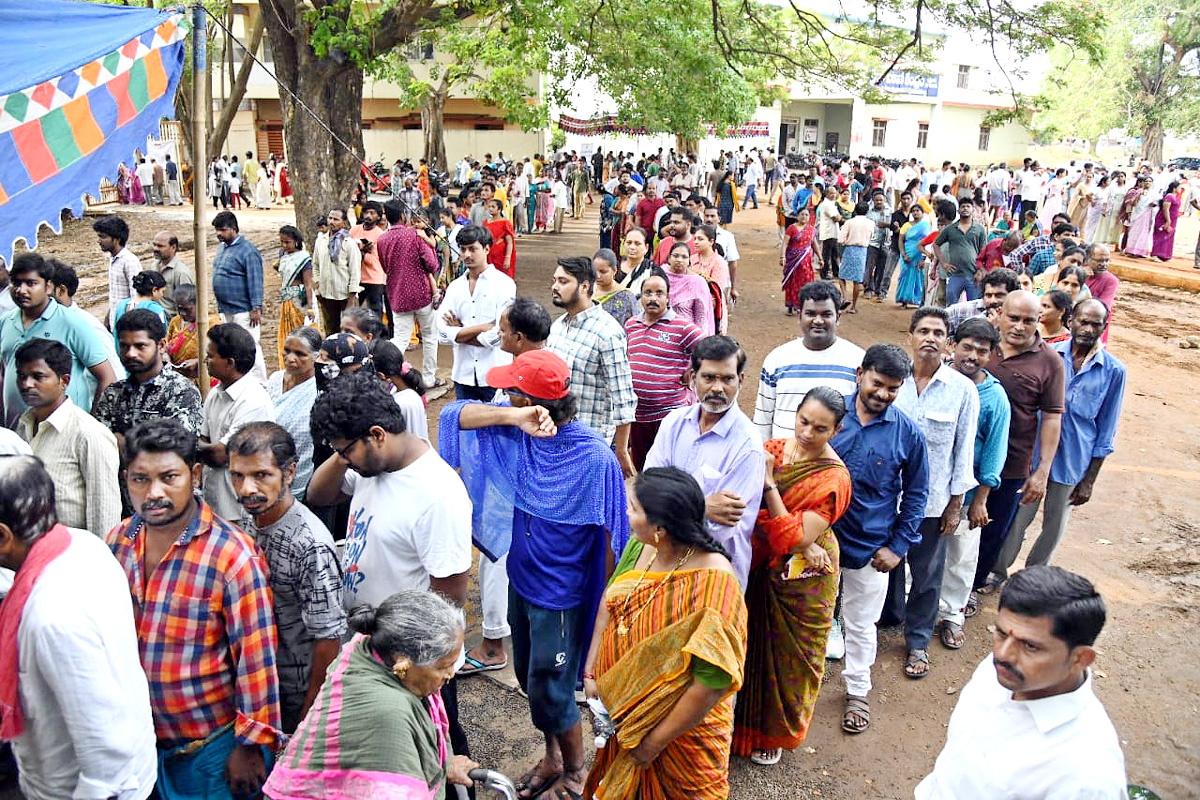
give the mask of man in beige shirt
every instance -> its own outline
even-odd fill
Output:
[[[167,313],[169,319],[177,314],[174,298],[174,293],[179,285],[195,285],[194,267],[183,263],[178,257],[179,242],[176,236],[165,231],[158,231],[151,242],[155,256],[154,263],[145,268],[160,272],[166,281],[164,293],[159,302]]]
[[[83,528],[102,538],[121,521],[121,495],[118,480],[119,459],[115,436],[101,423],[74,404],[66,394],[71,378],[72,355],[65,345],[49,339],[32,339],[20,347],[15,354],[18,390],[28,407],[19,418],[17,431],[45,465],[54,482],[59,520],[69,527]]]
[[[328,231],[317,235],[312,251],[313,269],[313,280],[327,331],[339,331],[341,313],[346,307],[358,305],[358,296],[362,289],[361,281],[362,255],[357,242],[350,238],[350,230],[346,208],[333,208],[328,215]]]

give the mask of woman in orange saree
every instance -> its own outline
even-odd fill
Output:
[[[830,526],[843,515],[851,499],[851,481],[847,469],[828,443],[839,427],[846,408],[842,396],[828,386],[810,390],[797,411],[795,437],[766,441],[765,509],[760,511],[753,541],[753,559],[746,597],[750,620],[745,682],[737,700],[733,753],[764,765],[778,763],[783,751],[796,749],[805,739],[825,669],[826,644],[833,619],[839,580],[839,550]]]
[[[629,496],[630,524],[635,533],[617,566],[600,608],[583,676],[587,697],[603,699],[617,731],[597,753],[582,796],[592,800],[725,800],[729,795],[728,767],[735,693],[742,684],[746,632],[746,610],[739,582],[721,545],[712,539],[704,522],[704,496],[695,480],[674,467],[650,469],[639,475]]]

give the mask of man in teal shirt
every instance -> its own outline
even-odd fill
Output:
[[[75,405],[86,410],[92,410],[94,397],[117,378],[109,362],[103,339],[78,315],[69,313],[53,299],[50,287],[54,268],[39,254],[30,252],[17,255],[10,270],[13,300],[18,307],[0,319],[0,361],[4,366],[3,401],[3,419],[6,427],[12,428],[26,407],[17,387],[15,353],[22,344],[36,338],[52,339],[63,343],[74,357],[67,394]],[[90,372],[95,379],[94,387],[84,376]]]

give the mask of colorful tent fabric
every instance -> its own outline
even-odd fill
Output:
[[[39,224],[46,223],[59,233],[63,208],[80,217],[85,193],[97,194],[101,178],[115,179],[118,163],[130,160],[134,149],[145,148],[147,135],[157,135],[161,117],[173,117],[176,86],[183,72],[187,29],[185,15],[178,9],[159,10],[111,6],[66,0],[0,0],[5,46],[0,49],[0,237],[0,256],[9,262],[17,238],[36,248]]]

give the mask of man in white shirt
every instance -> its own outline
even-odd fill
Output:
[[[800,294],[800,322],[802,337],[776,347],[764,360],[755,407],[754,422],[764,440],[794,436],[796,412],[807,391],[817,386],[828,386],[847,396],[857,390],[856,372],[863,360],[864,350],[848,340],[838,337],[838,323],[842,301],[841,291],[832,283],[827,281],[815,281],[804,286]]]
[[[1106,620],[1104,601],[1087,579],[1056,567],[1039,564],[1010,576],[1001,593],[991,655],[980,664],[961,693],[949,723],[946,743],[931,773],[915,789],[915,800],[999,800],[1003,798],[1090,798],[1096,800],[1124,800],[1127,796],[1124,760],[1116,730],[1094,691],[1090,668],[1096,657],[1095,641]]]
[[[0,734],[11,740],[20,772],[20,790],[28,800],[60,800],[71,797],[143,800],[153,792],[157,770],[157,750],[147,682],[141,666],[127,578],[101,539],[84,531],[70,531],[57,521],[54,483],[40,462],[32,456],[0,457],[0,567],[18,571],[17,583],[0,608],[0,627],[12,631],[12,638],[0,641],[0,670],[12,675],[11,696],[0,696],[3,711]]]
[[[495,397],[495,389],[487,385],[486,376],[490,368],[511,363],[512,357],[500,349],[499,319],[502,312],[515,296],[515,284],[513,280],[489,264],[487,259],[492,237],[488,229],[475,225],[467,225],[458,234],[458,243],[467,271],[448,285],[439,309],[437,332],[439,343],[453,347],[452,378],[458,400],[471,399],[489,402]]]
[[[741,206],[743,210],[746,208],[747,203],[753,200],[755,209],[758,209],[757,188],[757,184],[762,178],[762,168],[756,158],[746,157],[744,160],[744,170],[743,175],[745,183],[745,195]]]
[[[248,331],[234,323],[227,323],[209,328],[206,357],[210,375],[219,381],[219,386],[213,387],[205,399],[204,416],[199,446],[200,458],[204,465],[204,498],[220,517],[228,521],[240,520],[243,512],[232,484],[228,466],[227,444],[236,432],[247,423],[261,421],[275,421],[275,407],[266,389],[253,374],[256,344]]]
[[[132,298],[136,293],[133,287],[133,277],[142,271],[142,266],[138,260],[127,247],[129,232],[128,224],[120,217],[114,215],[102,217],[92,225],[97,235],[99,247],[109,258],[108,281],[108,325],[110,330],[115,322],[116,309],[121,301]]]
[[[993,225],[1000,219],[1003,209],[1008,208],[1008,203],[1010,183],[1010,176],[1005,162],[1001,162],[998,166],[991,170],[987,175],[989,224]]]
[[[914,166],[915,160],[903,160],[898,170],[896,170],[894,188],[891,206],[897,209],[900,205],[900,194],[908,188],[908,184],[913,180],[919,177],[918,173]]]
[[[730,282],[729,291],[730,300],[735,304],[741,295],[737,290],[737,265],[740,259],[740,255],[734,234],[728,230],[721,227],[719,211],[715,203],[703,197],[704,203],[703,219],[705,225],[713,226],[716,231],[716,244],[720,245],[724,253],[724,257],[728,265]],[[728,314],[731,309],[726,309]]]
[[[74,303],[74,297],[78,290],[80,282],[75,269],[62,263],[56,259],[48,259],[47,263],[53,265],[52,294],[59,305],[87,323],[95,333],[98,341],[102,343],[106,353],[108,364],[112,367],[116,380],[122,380],[127,377],[127,373],[117,353],[114,338],[99,318]],[[94,377],[89,372],[85,378],[93,387],[96,385]]]

